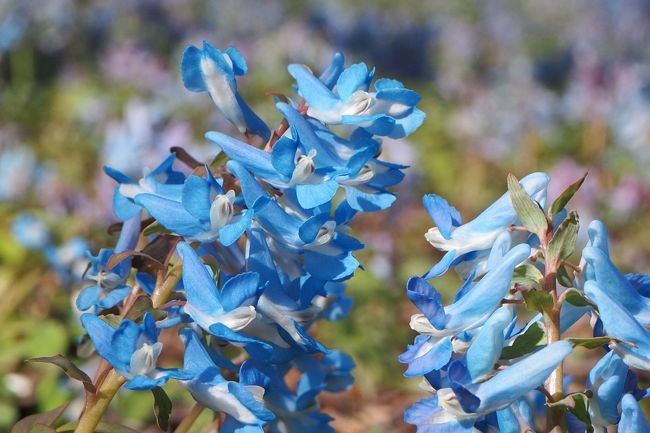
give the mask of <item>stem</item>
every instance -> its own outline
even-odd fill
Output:
[[[204,407],[196,403],[189,414],[183,418],[182,422],[180,423],[174,431],[174,433],[187,433],[193,424],[198,418],[203,411]]]
[[[111,370],[94,396],[88,401],[76,427],[73,433],[93,433],[114,396],[120,388],[127,380],[114,370]]]
[[[157,284],[151,297],[153,306],[154,308],[158,308],[166,302],[180,280],[182,275],[182,262],[180,261],[175,263],[166,278],[161,284]]]
[[[561,305],[558,301],[555,268],[552,263],[547,263],[547,270],[544,281],[544,289],[550,293],[553,301],[553,306],[551,310],[544,312],[544,319],[547,332],[547,341],[549,345],[560,340],[560,311]],[[546,388],[554,402],[562,399],[564,395],[563,386],[563,363],[561,363],[551,374],[546,382]],[[547,431],[554,433],[559,433],[566,430],[566,426],[563,407],[549,407],[547,413]]]

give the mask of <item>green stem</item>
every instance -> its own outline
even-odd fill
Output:
[[[94,396],[89,396],[86,406],[73,433],[93,433],[113,398],[122,385],[126,382],[126,379],[114,370],[111,370]]]
[[[191,427],[198,418],[204,409],[205,408],[197,403],[193,407],[190,413],[185,417],[184,417],[182,421],[177,427],[174,431],[174,433],[187,433]]]

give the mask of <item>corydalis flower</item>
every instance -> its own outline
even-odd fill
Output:
[[[294,64],[287,69],[297,82],[299,92],[308,104],[308,115],[329,125],[339,124],[360,127],[373,134],[395,138],[405,137],[417,129],[424,122],[425,114],[415,106],[421,101],[417,93],[404,87],[398,80],[378,79],[374,85],[375,91],[370,93],[369,88],[374,76],[374,69],[370,72],[365,64],[359,63],[346,68],[340,75],[333,90],[311,73],[305,66]]]
[[[113,368],[127,379],[126,388],[136,390],[144,390],[164,385],[169,379],[189,379],[188,375],[177,369],[162,369],[157,367],[157,361],[162,349],[162,343],[157,341],[159,333],[153,317],[149,313],[145,314],[142,326],[130,320],[124,318],[116,329],[94,314],[85,313],[81,317],[81,321],[98,353],[111,364]]]
[[[267,140],[271,134],[268,127],[251,109],[241,97],[237,89],[236,76],[241,76],[246,74],[248,68],[244,57],[237,49],[230,47],[222,52],[204,40],[202,50],[192,45],[185,49],[181,63],[181,72],[184,84],[187,89],[194,92],[208,92],[215,104],[229,121],[233,123],[241,133],[250,133],[258,135]]]

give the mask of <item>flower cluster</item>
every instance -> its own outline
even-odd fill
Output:
[[[648,395],[647,390],[639,389],[634,369],[650,371],[650,276],[639,274],[622,274],[610,260],[606,227],[599,221],[593,221],[588,228],[589,239],[578,265],[569,261],[575,250],[579,224],[577,212],[567,210],[566,205],[582,184],[584,177],[570,186],[547,207],[547,187],[550,179],[545,173],[533,173],[519,181],[510,174],[507,192],[473,220],[463,224],[459,212],[441,197],[431,194],[423,197],[423,204],[436,226],[427,232],[426,239],[437,249],[445,252],[441,261],[422,277],[412,277],[407,284],[407,296],[421,312],[411,317],[411,328],[419,334],[399,359],[408,366],[405,377],[423,377],[423,385],[432,395],[406,410],[405,421],[416,426],[418,433],[488,431],[512,432],[535,431],[545,424],[547,432],[567,428],[572,432],[598,431],[617,424],[620,432],[648,431],[649,427],[637,403]],[[573,377],[563,375],[563,362],[578,346],[599,351],[602,356],[589,373],[584,389],[568,393],[567,388],[580,386]],[[427,281],[446,273],[451,267],[465,281],[449,305],[443,305],[441,294]],[[591,332],[586,338],[579,335],[587,323],[576,324],[584,315],[591,316]],[[571,328],[578,335],[569,337],[564,333]]]
[[[163,385],[171,379],[180,382],[200,405],[222,414],[222,432],[262,432],[267,425],[272,432],[330,432],[329,417],[319,411],[317,396],[323,390],[339,392],[351,386],[354,364],[347,354],[326,348],[308,332],[319,319],[336,320],[348,314],[352,301],[345,293],[344,282],[361,266],[353,254],[364,245],[351,235],[349,223],[357,213],[387,209],[396,198],[390,188],[402,181],[404,166],[381,160],[381,137],[403,137],[417,128],[425,116],[416,106],[420,97],[395,80],[376,79],[373,92],[368,91],[375,74],[362,63],[345,68],[343,55],[337,54],[318,78],[302,65],[289,65],[289,72],[296,77],[299,99],[275,100],[283,122],[273,132],[239,94],[237,79],[248,71],[244,56],[233,47],[222,51],[205,41],[202,47],[188,46],[181,60],[182,81],[189,91],[206,93],[240,134],[238,138],[211,130],[205,137],[216,146],[213,160],[202,163],[179,148],[155,168],[145,169],[139,180],[109,166],[104,171],[118,183],[113,193],[113,210],[121,222],[113,228],[121,232],[115,247],[92,255],[84,278],[93,282],[75,297],[81,322],[95,351],[106,361],[91,388],[106,396],[122,386],[132,390],[152,390],[159,403]],[[184,365],[165,369],[157,362],[169,340],[177,335],[184,344]],[[76,429],[93,428],[99,420],[92,392]],[[298,373],[296,386],[288,383]],[[329,126],[340,125],[335,133]]]

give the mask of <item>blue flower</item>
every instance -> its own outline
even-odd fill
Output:
[[[368,135],[361,133],[357,134],[349,140],[338,137],[322,126],[307,120],[295,108],[283,103],[278,103],[277,107],[289,122],[291,136],[285,135],[276,142],[270,154],[219,132],[208,132],[205,137],[216,144],[232,159],[240,163],[254,174],[277,188],[294,188],[298,204],[304,209],[312,209],[330,202],[340,187],[345,188],[347,201],[355,210],[364,211],[380,210],[389,207],[395,199],[395,195],[385,189],[400,182],[403,177],[401,170],[404,166],[379,161],[374,157],[380,152],[380,144]]]
[[[248,68],[244,57],[236,48],[230,47],[222,52],[204,40],[202,50],[192,45],[186,48],[181,61],[181,72],[184,84],[187,89],[194,92],[208,92],[215,104],[229,121],[242,133],[249,133],[258,135],[267,141],[271,133],[268,126],[256,115],[241,97],[237,90],[236,76],[241,76],[246,74]]]
[[[42,249],[50,242],[50,233],[48,228],[42,221],[31,214],[21,213],[14,218],[12,225],[12,232],[17,241],[26,248],[31,249]]]
[[[131,269],[131,257],[119,262],[113,269],[108,270],[107,265],[110,258],[115,254],[134,249],[139,238],[141,222],[139,211],[135,216],[125,222],[122,228],[119,239],[114,250],[105,248],[100,250],[97,256],[88,255],[91,265],[86,274],[87,279],[95,281],[94,285],[84,288],[79,294],[76,300],[77,307],[83,312],[94,306],[99,309],[106,309],[111,308],[119,303],[132,291],[127,282]]]
[[[559,341],[548,346],[499,372],[485,382],[473,383],[465,366],[459,361],[452,362],[448,372],[450,387],[438,389],[436,395],[416,403],[405,412],[405,422],[416,425],[418,433],[431,433],[441,431],[464,433],[471,432],[477,419],[490,413],[506,408],[532,390],[543,384],[549,375],[572,351],[572,345],[566,341]]]
[[[608,254],[607,241],[607,235],[603,225],[602,228],[598,229],[598,233],[596,245],[585,247],[582,254],[583,259],[586,263],[585,268],[585,277],[589,280],[595,281],[601,289],[605,290],[626,308],[635,318],[640,323],[645,327],[650,326],[650,299],[642,296],[629,279],[619,271],[612,262]],[[590,224],[590,229],[601,227],[602,223]],[[644,281],[637,276],[637,281]],[[593,239],[590,243],[594,244]]]
[[[471,260],[475,258],[475,254],[492,249],[498,238],[507,245],[519,243],[505,238],[510,227],[518,223],[517,215],[512,205],[508,191],[470,222],[463,224],[459,212],[445,200],[438,196],[430,194],[423,197],[423,205],[437,226],[428,230],[425,237],[436,249],[447,252],[440,263],[436,264],[427,274],[424,278],[431,278],[443,274],[451,266],[455,266],[465,260]],[[546,191],[550,178],[545,173],[533,173],[523,178],[520,183],[523,189],[536,201],[543,207],[546,200]],[[526,242],[524,237],[520,242]],[[489,254],[485,254],[486,260]]]
[[[420,102],[420,96],[415,92],[406,88],[399,81],[387,79],[378,79],[374,85],[375,92],[369,92],[369,88],[374,76],[374,69],[370,72],[365,64],[359,63],[346,68],[337,79],[334,90],[330,90],[327,84],[317,78],[303,65],[293,64],[287,69],[297,83],[299,93],[308,104],[308,115],[328,125],[346,125],[360,127],[375,135],[386,136],[393,138],[401,138],[411,134],[424,122],[425,114],[415,106]]]
[[[617,429],[618,433],[650,433],[650,426],[647,421],[645,416],[636,399],[630,394],[626,394],[621,401],[622,416]]]
[[[592,423],[596,426],[604,427],[618,423],[620,416],[618,406],[625,391],[625,387],[629,370],[627,366],[614,351],[610,351],[602,357],[590,371],[587,380],[587,388],[591,390],[595,395],[590,399],[589,410]]]
[[[228,381],[221,375],[218,366],[224,368],[234,367],[230,362],[214,351],[210,351],[205,347],[196,333],[189,329],[182,329],[181,336],[185,345],[183,372],[192,378],[181,381],[199,404],[216,412],[223,412],[226,416],[222,429],[222,433],[247,432],[263,432],[263,426],[275,418],[272,412],[265,407],[263,399],[265,388],[254,383],[245,382],[255,373],[245,373],[248,368],[246,362],[242,367],[244,373],[240,375],[240,382]]]
[[[589,299],[597,305],[599,318],[602,320],[606,334],[620,340],[609,345],[628,366],[648,371],[650,367],[650,334],[635,318],[620,301],[611,294],[601,288],[599,284],[593,281],[586,281],[584,287],[585,293]]]
[[[104,167],[105,173],[119,183],[114,192],[113,201],[113,210],[116,216],[121,220],[127,220],[133,217],[139,212],[141,208],[134,200],[137,195],[147,193],[161,196],[172,200],[181,201],[183,186],[186,177],[180,172],[172,170],[176,155],[173,153],[158,166],[154,170],[143,169],[143,177],[137,181],[110,167]]]
[[[268,408],[276,414],[276,419],[269,424],[271,433],[301,433],[305,432],[324,433],[334,433],[333,429],[329,424],[332,418],[320,412],[317,396],[320,392],[328,388],[327,374],[325,374],[322,368],[308,368],[300,376],[294,390],[290,389],[287,385],[284,377],[290,370],[289,366],[268,364],[252,360],[245,364],[249,370],[250,382],[262,385],[266,388],[264,400]]]
[[[157,328],[153,317],[149,313],[145,314],[142,326],[130,320],[124,318],[116,329],[94,314],[85,313],[81,317],[81,321],[89,336],[98,354],[107,361],[114,369],[128,380],[124,387],[134,390],[145,390],[164,385],[169,379],[188,379],[192,376],[177,369],[166,369],[156,368],[157,361],[162,349],[162,343],[157,341],[159,332]]]
[[[264,197],[256,201],[250,209],[245,209],[240,212],[236,212],[236,193],[232,190],[224,191],[222,184],[213,177],[207,166],[208,179],[193,175],[188,176],[182,188],[180,200],[151,193],[141,193],[135,196],[134,202],[144,208],[164,227],[190,241],[211,242],[218,239],[224,246],[228,246],[237,241],[251,223],[255,210],[263,207],[268,200]]]
[[[291,206],[291,199],[288,193],[283,202],[287,207],[286,211],[277,200],[271,199],[266,191],[243,166],[235,161],[229,161],[227,165],[232,174],[238,179],[242,188],[242,194],[247,206],[252,206],[262,197],[269,197],[269,203],[255,213],[255,220],[274,241],[274,257],[279,264],[289,268],[288,273],[295,276],[302,275],[302,267],[314,277],[323,280],[337,281],[349,278],[359,265],[358,261],[352,256],[352,252],[363,247],[361,243],[348,235],[347,223],[354,213],[345,209],[345,204],[340,204],[333,217],[330,213],[330,203],[314,210],[308,215]],[[339,212],[342,205],[344,209]]]
[[[409,376],[422,375],[442,368],[449,362],[452,352],[451,338],[460,333],[474,329],[483,325],[497,309],[510,288],[513,269],[530,255],[530,247],[522,243],[506,254],[499,266],[489,272],[473,286],[467,286],[460,297],[450,305],[443,308],[440,294],[421,277],[412,277],[407,284],[407,295],[422,313],[411,317],[411,328],[420,333],[413,344],[400,357],[400,362],[410,365],[404,375]],[[485,332],[495,337],[495,330],[505,327],[506,318],[499,313]],[[478,365],[474,372],[478,377],[485,372]],[[484,361],[483,356],[478,356],[476,362]],[[492,354],[484,353],[487,358],[492,358]],[[489,330],[493,325],[494,330]]]

